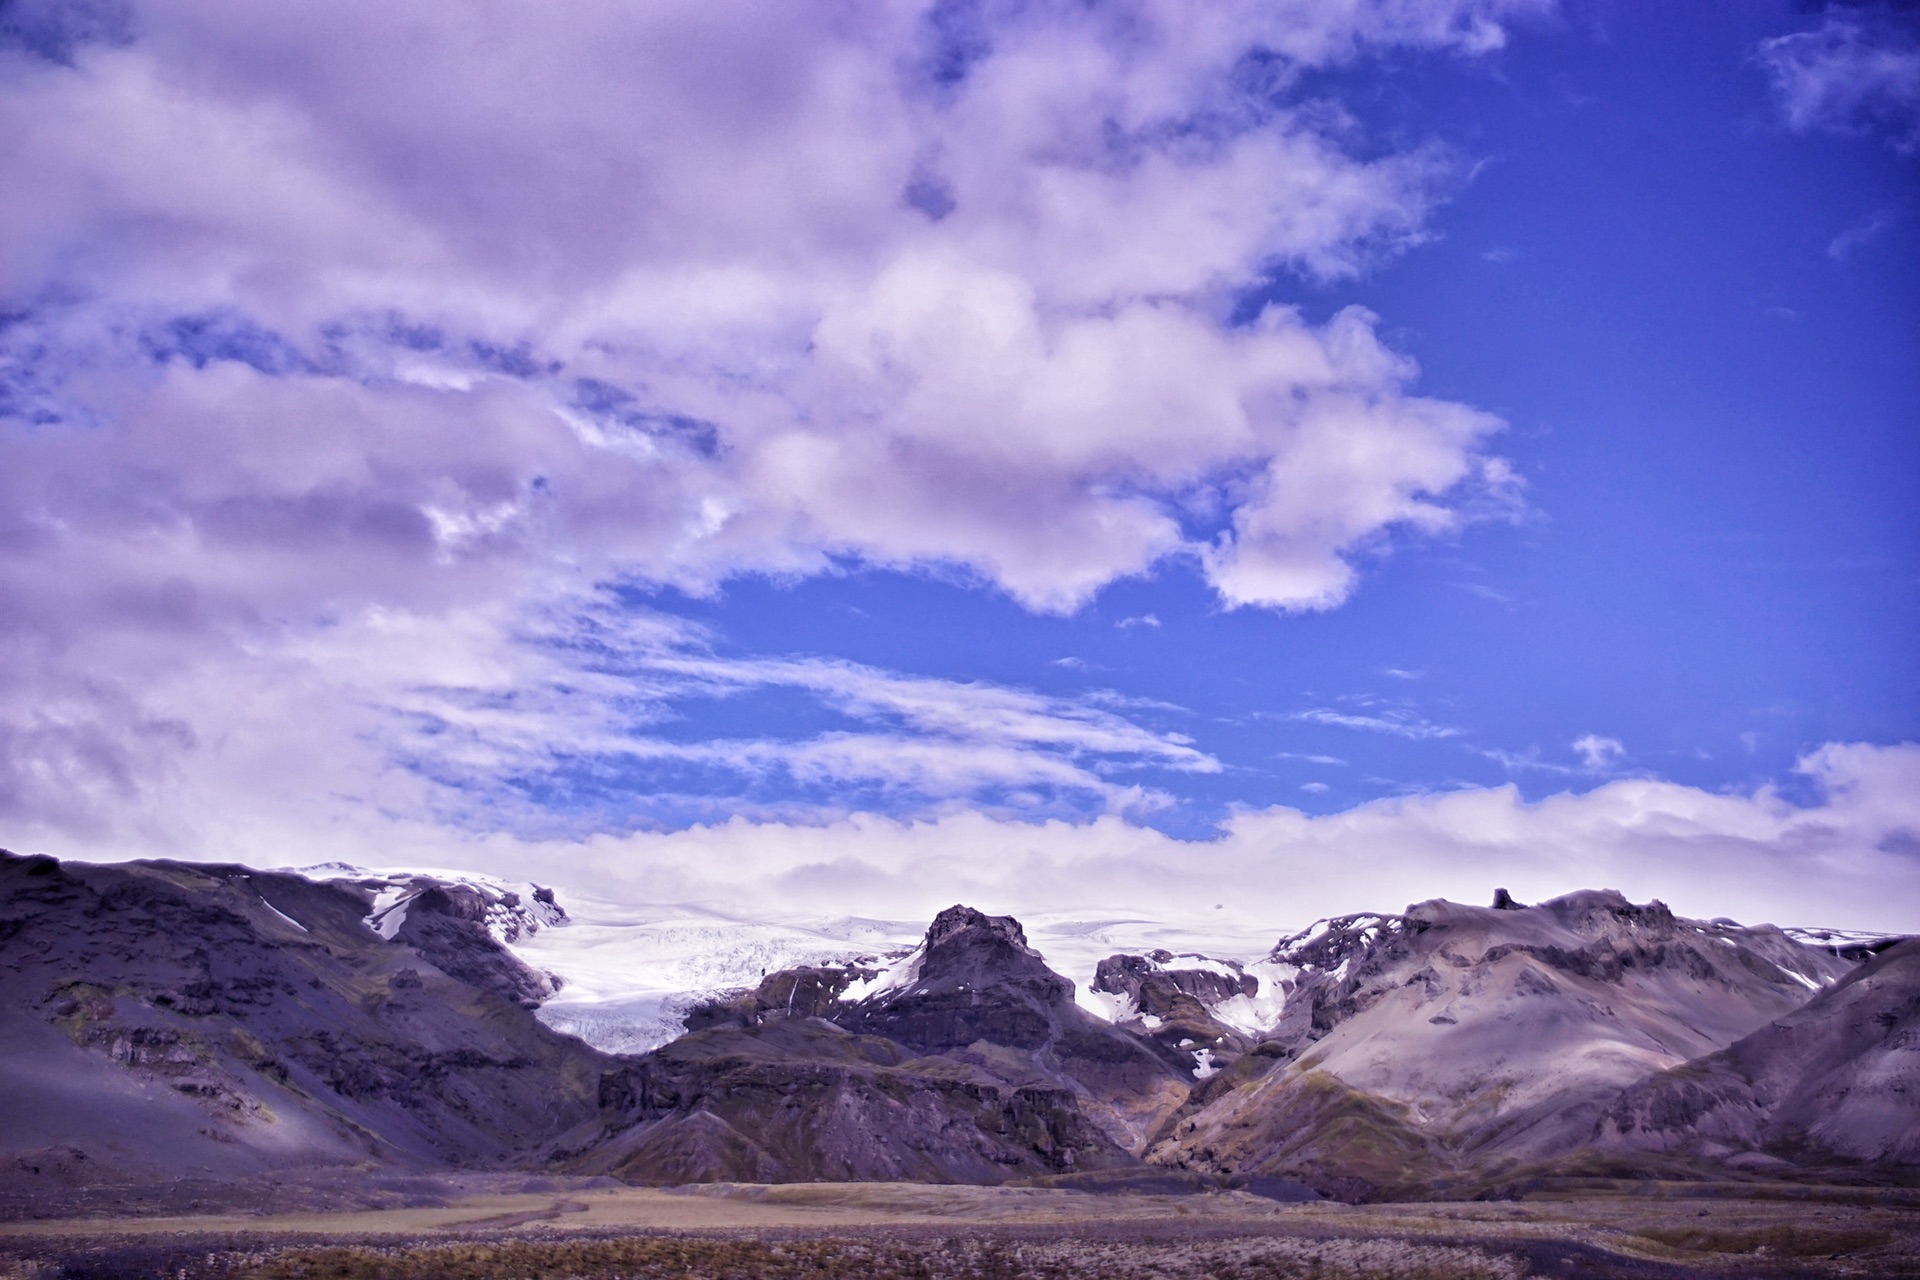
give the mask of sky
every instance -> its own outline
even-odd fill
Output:
[[[1920,931],[1920,15],[1910,4],[1657,4],[1612,0],[832,0],[826,4],[236,3],[226,0],[0,2],[0,846],[65,856],[470,867],[652,901],[914,916],[962,899],[993,910],[1227,914],[1288,929],[1329,913],[1608,886],[1702,916]]]

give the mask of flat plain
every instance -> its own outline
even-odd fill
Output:
[[[232,1188],[223,1196],[183,1189],[187,1213],[150,1203],[142,1216],[95,1212],[0,1222],[0,1276],[10,1280],[119,1280],[123,1277],[408,1280],[447,1277],[705,1278],[712,1280],[834,1276],[936,1280],[1128,1280],[1147,1277],[1237,1280],[1501,1280],[1620,1277],[1911,1277],[1920,1274],[1920,1196],[1898,1190],[1781,1188],[1761,1199],[1750,1186],[1662,1186],[1538,1195],[1514,1201],[1377,1204],[1279,1203],[1240,1192],[1099,1194],[1055,1188],[853,1184],[717,1185],[663,1189],[606,1186],[595,1180],[475,1177],[399,1181],[360,1189],[291,1183],[274,1189],[278,1203],[306,1200],[304,1208],[265,1210]]]

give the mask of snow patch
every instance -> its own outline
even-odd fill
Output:
[[[304,934],[310,932],[304,925],[276,908],[262,896],[261,901],[268,911]]]
[[[1817,992],[1823,989],[1823,985],[1819,982],[1788,967],[1776,965],[1778,969],[1787,976],[1807,989]]]
[[[376,893],[372,909],[366,920],[369,927],[389,941],[394,939],[407,917],[407,909],[418,892],[403,886],[391,886],[380,890]]]

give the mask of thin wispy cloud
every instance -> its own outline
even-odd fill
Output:
[[[1841,232],[1830,241],[1827,247],[1828,256],[1838,262],[1845,262],[1856,252],[1876,239],[1892,225],[1892,219],[1884,213],[1875,213]]]
[[[1431,722],[1409,712],[1388,709],[1375,714],[1356,713],[1326,708],[1313,708],[1291,714],[1288,718],[1296,721],[1389,735],[1412,740],[1428,740],[1454,737],[1460,734],[1460,729]]]
[[[678,813],[698,805],[701,791],[689,791],[686,770],[705,771],[705,808],[721,813],[768,783],[798,786],[831,813],[857,797],[912,811],[961,801],[1075,813],[1156,808],[1166,802],[1142,772],[1218,773],[1221,764],[1181,734],[1150,729],[1106,705],[988,684],[907,676],[837,659],[729,657],[714,653],[700,629],[600,600],[562,599],[510,629],[491,629],[479,620],[458,630],[411,622],[414,663],[363,669],[357,692],[368,738],[383,743],[388,758],[439,788],[440,811],[457,820],[475,795],[489,821],[501,821],[506,794],[554,796],[559,812],[517,819],[537,825],[622,821],[608,811],[626,803],[620,792],[657,787],[676,790]],[[764,691],[799,695],[833,727],[745,737],[703,727],[717,706]]]
[[[1531,748],[1523,752],[1514,752],[1499,748],[1477,748],[1475,754],[1499,764],[1511,774],[1542,774],[1563,777],[1572,777],[1580,771],[1566,764],[1545,760],[1537,748]]]
[[[1306,754],[1290,752],[1275,752],[1273,758],[1298,760],[1310,763],[1332,766],[1346,767],[1349,763],[1341,758],[1322,754]]]
[[[1910,25],[1889,14],[1866,11],[1828,13],[1816,29],[1767,39],[1756,48],[1753,58],[1769,78],[1784,119],[1794,130],[1882,130],[1894,146],[1910,152],[1920,143],[1920,47]]]

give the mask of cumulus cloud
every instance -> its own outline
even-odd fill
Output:
[[[1920,44],[1916,44],[1910,22],[1870,10],[1854,14],[1830,12],[1817,29],[1764,40],[1755,51],[1755,60],[1768,77],[1787,124],[1797,131],[1820,129],[1846,131],[1866,129],[1884,132],[1898,149],[1911,152],[1920,142]]]
[[[1106,915],[1206,926],[1221,901],[1237,926],[1278,934],[1332,913],[1396,909],[1431,896],[1486,903],[1499,886],[1530,902],[1584,887],[1614,887],[1638,902],[1659,897],[1684,914],[1784,924],[1920,932],[1920,907],[1886,886],[1911,883],[1920,869],[1920,745],[1831,744],[1807,755],[1798,765],[1818,800],[1797,806],[1769,787],[1745,794],[1717,794],[1662,781],[1624,780],[1527,803],[1512,785],[1384,800],[1322,817],[1280,806],[1240,813],[1211,840],[1182,840],[1110,815],[1087,821],[1028,822],[964,811],[916,822],[862,813],[819,825],[742,819],[666,833],[540,843],[496,837],[453,843],[444,829],[391,829],[382,834],[414,858],[531,874],[624,901],[709,902],[736,909],[924,918],[958,900],[996,911]]]
[[[1354,562],[1404,533],[1445,533],[1513,494],[1486,413],[1414,393],[1415,370],[1356,308],[1317,322],[1282,304],[1232,325],[1236,297],[1276,275],[1336,279],[1420,239],[1427,212],[1459,175],[1439,149],[1370,150],[1333,105],[1294,92],[1302,73],[1400,48],[1469,58],[1501,45],[1505,22],[1546,0],[1384,0],[1208,6],[881,2],[828,6],[374,4],[358,0],[314,10],[216,0],[12,6],[0,35],[0,555],[0,809],[57,826],[113,825],[209,758],[272,760],[370,805],[416,804],[442,765],[433,751],[383,757],[345,709],[386,699],[449,742],[490,708],[476,696],[461,718],[419,703],[435,680],[396,683],[383,628],[422,628],[421,650],[502,681],[552,657],[524,634],[540,610],[614,580],[706,591],[742,572],[800,576],[850,564],[961,573],[1039,610],[1073,610],[1108,583],[1184,557],[1230,606],[1327,609],[1354,589]],[[1008,733],[918,765],[925,787],[959,796],[988,775],[1085,790],[1103,749]],[[886,718],[921,747],[954,736],[927,705],[866,703],[828,666],[761,671],[851,715]],[[728,746],[724,767],[882,773],[888,753],[855,739]],[[500,692],[486,746],[570,726],[560,711]],[[345,736],[317,747],[291,740],[330,725]],[[1161,743],[1139,757],[1188,768]],[[245,697],[293,719],[226,707]]]
[[[1799,766],[1821,799],[1799,808],[1768,787],[1745,795],[1719,795],[1671,783],[1631,780],[1527,803],[1512,786],[1385,800],[1319,818],[1281,807],[1240,814],[1212,841],[1180,840],[1109,817],[1083,823],[1016,823],[969,813],[917,823],[863,816],[816,828],[736,822],[662,835],[598,841],[546,851],[550,873],[615,886],[624,895],[673,900],[723,894],[743,874],[773,902],[795,909],[886,911],[910,919],[963,899],[995,910],[1112,912],[1156,918],[1207,920],[1225,883],[1233,886],[1229,907],[1244,923],[1281,930],[1342,910],[1393,910],[1434,895],[1481,903],[1500,885],[1531,901],[1582,887],[1616,887],[1640,902],[1658,895],[1684,914],[1915,931],[1920,921],[1914,905],[1885,892],[1920,871],[1920,746],[1835,745],[1810,753]]]

